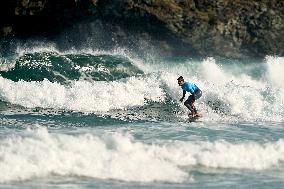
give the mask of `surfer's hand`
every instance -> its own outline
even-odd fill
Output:
[[[180,100],[180,102],[183,102],[184,98],[183,96]]]

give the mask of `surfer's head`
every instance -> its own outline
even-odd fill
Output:
[[[182,76],[181,76],[176,80],[178,80],[178,84],[181,86],[184,82],[184,80]]]

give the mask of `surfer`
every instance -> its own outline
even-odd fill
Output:
[[[188,98],[184,103],[185,106],[189,109],[191,113],[187,114],[192,117],[197,117],[201,116],[201,115],[197,113],[197,110],[194,105],[195,100],[200,98],[202,95],[202,91],[196,86],[197,85],[192,83],[186,82],[185,82],[183,77],[181,75],[177,80],[179,85],[183,90],[183,96],[180,100],[182,103],[185,97],[186,92],[190,92],[191,94]]]

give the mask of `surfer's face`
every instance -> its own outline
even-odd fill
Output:
[[[181,86],[184,82],[185,81],[179,80],[178,81],[179,86]]]

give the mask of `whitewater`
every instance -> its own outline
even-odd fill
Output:
[[[122,48],[112,51],[101,51],[90,49],[62,51],[52,46],[19,48],[17,54],[9,57],[1,57],[0,66],[0,187],[7,188],[79,188],[237,188],[284,188],[284,168],[284,58],[269,56],[262,60],[233,60],[209,57],[199,60],[183,57],[159,57],[155,56],[139,57]],[[179,100],[183,93],[176,80],[181,74],[186,80],[197,84],[203,92],[203,96],[195,102],[198,110],[204,116],[196,122],[190,122],[187,117],[187,110]]]

